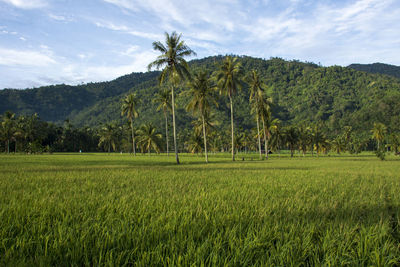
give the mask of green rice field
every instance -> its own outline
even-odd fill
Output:
[[[400,266],[400,157],[390,156],[383,162],[370,152],[359,155],[304,157],[273,156],[267,161],[259,161],[256,154],[239,155],[237,162],[231,162],[228,155],[210,155],[210,164],[205,164],[201,156],[181,155],[182,165],[175,165],[173,156],[158,155],[98,154],[0,155],[0,266],[7,266],[172,266],[322,266]]]

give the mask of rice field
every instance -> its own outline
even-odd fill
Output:
[[[357,156],[352,155],[290,158],[286,155],[273,155],[269,161],[259,161],[256,154],[241,154],[236,162],[231,162],[228,155],[210,155],[210,163],[206,164],[201,156],[181,155],[182,165],[174,165],[174,156],[157,155],[97,154],[0,155],[0,266],[31,266],[35,265],[78,266],[86,265],[107,266],[162,266],[169,265],[186,266],[190,265],[263,266],[400,266],[400,157],[390,156],[382,162],[372,154],[365,153]]]

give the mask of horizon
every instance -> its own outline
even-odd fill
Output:
[[[149,2],[138,0],[89,0],[84,2],[72,1],[53,2],[49,0],[34,0],[27,2],[19,0],[0,0],[0,38],[3,42],[0,46],[0,71],[4,74],[0,78],[0,88],[22,89],[59,84],[75,85],[110,81],[133,72],[146,72],[146,66],[158,56],[151,45],[154,40],[164,42],[164,32],[173,32],[182,33],[182,39],[199,55],[188,60],[200,59],[212,56],[233,54],[265,59],[276,57],[291,61],[311,62],[322,66],[383,63],[396,66],[400,66],[400,38],[397,33],[400,26],[400,3],[393,0],[311,1],[296,0],[274,1],[255,1],[249,3],[245,1],[205,1],[200,4],[195,1],[182,3],[165,0],[156,0]]]

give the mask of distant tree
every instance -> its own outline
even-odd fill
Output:
[[[377,142],[377,149],[379,152],[380,148],[380,145],[381,143],[384,139],[387,132],[387,130],[386,126],[382,123],[374,123],[373,129],[371,130],[372,136],[372,138],[376,140]]]
[[[165,33],[165,38],[166,46],[159,41],[153,42],[153,49],[162,53],[158,58],[147,66],[150,71],[153,68],[158,69],[163,68],[159,80],[161,85],[167,78],[171,82],[172,88],[171,86],[173,125],[174,143],[175,155],[177,164],[179,164],[179,159],[176,138],[175,107],[174,92],[174,88],[177,87],[179,82],[184,79],[190,76],[189,67],[185,59],[186,56],[196,55],[196,53],[187,46],[184,41],[181,40],[181,33],[179,36],[176,32],[172,32],[172,34]]]
[[[299,149],[302,150],[303,157],[304,157],[307,151],[307,148],[311,146],[312,140],[311,128],[305,126],[301,126],[298,128],[299,144]]]
[[[150,156],[151,152],[151,149],[154,149],[158,154],[160,151],[161,142],[162,138],[162,135],[156,131],[156,129],[151,123],[147,123],[143,125],[142,125],[137,132],[138,134],[138,140],[142,148],[147,151]]]
[[[208,164],[207,141],[207,137],[205,117],[209,114],[212,105],[218,105],[215,100],[214,93],[214,88],[211,83],[210,79],[207,77],[207,73],[205,71],[195,74],[193,80],[189,82],[189,89],[186,93],[192,97],[186,107],[187,111],[191,111],[195,114],[199,114],[202,121],[202,131],[204,142],[205,160]]]
[[[169,154],[168,125],[168,115],[167,117],[168,111],[172,111],[171,98],[171,92],[169,89],[165,88],[156,94],[154,99],[153,100],[154,103],[158,103],[157,111],[162,110],[164,115],[165,121],[165,129],[166,147],[167,157]]]
[[[232,161],[236,160],[235,159],[234,130],[234,124],[233,117],[234,119],[233,106],[233,97],[242,86],[241,83],[241,79],[243,75],[241,65],[236,58],[232,58],[231,56],[227,56],[220,67],[215,73],[215,78],[217,81],[217,85],[221,94],[229,97],[231,113],[231,139]]]
[[[293,157],[294,153],[295,150],[298,144],[298,142],[299,136],[297,127],[293,126],[287,126],[284,131],[286,144],[289,148],[291,152],[291,157]]]
[[[201,134],[197,131],[193,131],[186,142],[186,145],[189,152],[193,154],[202,152],[202,144],[203,142]]]
[[[121,116],[127,115],[126,116],[130,122],[131,133],[132,141],[132,147],[134,155],[136,156],[136,150],[135,139],[133,123],[133,118],[137,118],[139,115],[137,109],[137,107],[140,102],[140,100],[135,93],[131,93],[124,98],[122,102],[122,105]]]
[[[14,113],[10,111],[6,111],[2,117],[1,128],[1,132],[3,140],[5,140],[6,144],[6,151],[9,155],[10,151],[10,143],[13,138],[13,136],[15,132],[15,113]]]
[[[104,147],[110,154],[112,147],[115,152],[117,141],[117,136],[116,132],[118,127],[115,124],[107,123],[101,129],[99,133],[100,137],[98,146],[100,147]]]

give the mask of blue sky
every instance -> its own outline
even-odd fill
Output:
[[[0,0],[0,88],[25,88],[58,83],[75,84],[97,81],[107,81],[132,72],[146,71],[146,67],[158,54],[152,50],[152,42],[156,40],[164,41],[164,32],[176,31],[183,34],[183,38],[191,48],[197,52],[197,58],[220,54],[237,54],[264,58],[277,57],[320,63],[325,66],[380,62],[400,65],[400,0],[259,0],[250,1],[228,0],[193,0],[187,1],[173,0]]]

